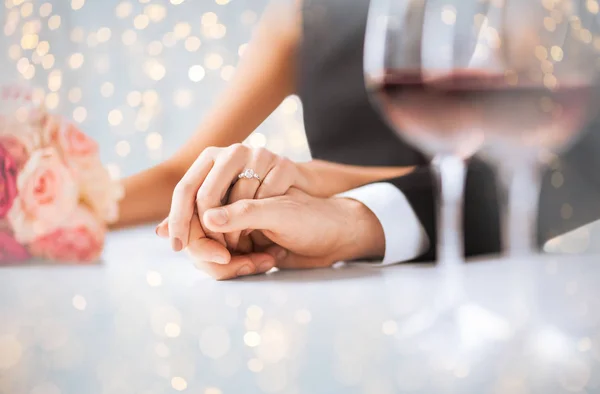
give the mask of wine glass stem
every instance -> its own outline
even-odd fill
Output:
[[[438,264],[444,268],[450,268],[455,267],[464,261],[464,250],[462,224],[464,191],[466,174],[466,165],[463,159],[454,155],[437,155],[432,162],[432,164],[438,188],[439,203],[438,206],[438,223],[437,256]]]
[[[500,175],[500,179],[504,190],[503,209],[502,215],[504,222],[502,231],[503,237],[504,249],[509,256],[522,257],[531,256],[538,253],[537,230],[537,219],[542,176],[540,165],[534,159],[516,163],[502,166]]]

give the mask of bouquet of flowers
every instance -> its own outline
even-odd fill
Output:
[[[54,261],[83,263],[96,261],[102,252],[107,225],[118,220],[118,203],[123,194],[120,184],[112,179],[100,160],[97,143],[83,133],[70,120],[49,113],[40,105],[34,102],[29,91],[16,87],[0,88],[0,264],[10,264],[34,258],[40,258]]]

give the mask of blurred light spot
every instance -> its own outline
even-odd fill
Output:
[[[133,23],[135,28],[139,30],[143,30],[144,29],[148,26],[149,22],[149,18],[148,16],[144,14],[140,14],[135,17]]]
[[[158,56],[163,50],[163,44],[159,41],[151,41],[153,42],[149,43],[147,48],[148,52],[151,56]]]
[[[147,283],[152,287],[158,287],[162,285],[162,276],[157,272],[153,271],[149,271],[146,276]]]
[[[181,329],[179,325],[175,323],[167,323],[165,327],[165,333],[167,337],[174,338],[178,337],[181,333]]]
[[[557,84],[557,80],[555,76],[551,74],[545,74],[543,79],[543,83],[547,88],[552,89],[556,88]]]
[[[309,324],[312,319],[312,317],[310,311],[306,309],[299,309],[295,314],[295,320],[300,324],[305,324],[303,325]]]
[[[449,25],[454,25],[456,21],[456,9],[452,6],[445,6],[442,11],[441,16],[442,21],[446,24]]]
[[[160,357],[165,358],[169,356],[170,355],[170,351],[168,347],[163,343],[160,343],[155,346],[155,353]]]
[[[240,46],[238,50],[238,54],[241,58],[242,57],[244,53],[247,48],[248,44],[244,44],[240,45]]]
[[[231,1],[229,0],[215,0],[218,5],[225,5],[229,3]]]
[[[597,1],[595,0],[587,0],[586,5],[588,11],[593,14],[597,14],[599,11],[599,5]]]
[[[563,51],[561,47],[557,46],[552,46],[551,50],[550,52],[553,59],[558,62],[562,60],[563,58]]]
[[[222,394],[222,391],[219,389],[214,387],[210,387],[205,389],[204,394]]]
[[[106,27],[103,27],[98,30],[96,35],[98,41],[103,43],[109,41],[112,35],[112,33],[110,29]]]
[[[382,323],[382,332],[386,335],[392,335],[396,333],[398,328],[396,322],[392,320],[389,320]]]
[[[145,7],[144,12],[149,18],[152,22],[159,22],[165,18],[166,16],[166,9],[163,5],[157,4],[152,4]]]
[[[114,85],[110,82],[106,82],[104,83],[103,83],[100,90],[102,96],[107,98],[113,95],[114,93]]]
[[[546,60],[548,56],[548,52],[546,48],[543,46],[539,45],[535,48],[534,52],[536,57],[540,60]]]
[[[41,5],[39,9],[39,15],[44,18],[49,16],[51,14],[52,10],[52,4],[48,3],[45,3]]]
[[[58,107],[59,103],[59,97],[57,93],[51,93],[46,96],[45,101],[46,106],[50,109],[55,109]]]
[[[31,3],[25,3],[21,8],[21,16],[24,18],[26,18],[30,16],[33,12],[33,4]]]
[[[55,30],[59,28],[61,24],[61,17],[58,15],[52,15],[48,20],[48,26],[50,30]]]
[[[173,377],[171,381],[171,384],[174,390],[179,391],[183,391],[187,389],[187,384],[186,380],[180,377]]]
[[[267,141],[266,136],[263,134],[259,132],[255,132],[249,136],[249,141],[250,145],[254,148],[258,148],[263,147],[266,145]]]
[[[8,369],[16,365],[20,362],[22,356],[23,350],[21,345],[16,339],[11,336],[0,336],[0,370],[4,369]]]
[[[248,361],[247,365],[249,370],[252,372],[258,373],[262,371],[264,367],[264,366],[263,362],[259,359],[255,358],[253,358]]]
[[[166,68],[158,60],[152,59],[144,63],[144,68],[145,72],[152,80],[157,81],[163,79],[166,74]]]
[[[131,14],[132,10],[132,4],[126,1],[125,1],[123,2],[122,2],[116,7],[115,12],[117,17],[122,19],[127,17]]]
[[[249,318],[255,320],[259,320],[261,319],[263,315],[263,311],[260,307],[255,305],[251,305],[247,310],[246,313],[248,317]]]
[[[206,26],[205,25],[203,30],[205,35],[210,38],[215,39],[219,39],[224,37],[226,33],[227,30],[225,25],[220,24],[216,24],[214,25]]]
[[[152,107],[156,106],[159,100],[159,97],[157,92],[156,91],[151,89],[144,92],[142,96],[142,101],[144,105],[148,107]]]
[[[202,353],[206,356],[213,359],[218,359],[226,355],[229,351],[231,347],[231,340],[228,332],[225,328],[218,326],[213,326],[205,329],[201,334],[199,342],[199,346]]]
[[[586,352],[591,350],[593,345],[591,339],[586,337],[587,338],[582,338],[578,343],[577,345],[577,349],[581,352]]]
[[[19,45],[13,44],[9,49],[9,53],[8,51],[9,57],[10,59],[15,60],[19,59],[21,56],[21,49]],[[39,44],[38,47],[39,49]]]
[[[109,112],[108,116],[108,120],[111,126],[117,126],[122,123],[123,117],[122,113],[119,109],[114,109]]]
[[[208,69],[215,70],[221,67],[223,63],[223,58],[218,54],[212,53],[214,54],[208,54],[205,58],[205,65]]]
[[[203,67],[199,65],[195,65],[191,67],[190,68],[188,73],[189,79],[193,82],[198,82],[202,80],[205,76],[205,71]]]
[[[73,307],[78,310],[83,311],[85,310],[87,306],[87,302],[85,298],[83,296],[79,295],[75,295],[72,300]]]
[[[71,2],[71,6],[73,10],[77,10],[81,9],[84,5],[85,4],[85,0],[72,0]]]
[[[73,118],[75,122],[80,123],[84,122],[87,117],[87,110],[83,107],[78,107],[74,109],[73,114]]]
[[[82,66],[84,62],[84,58],[83,54],[79,53],[75,53],[69,57],[69,66],[73,69],[78,69]]]
[[[126,141],[119,141],[116,145],[116,154],[122,157],[126,157],[130,153],[131,147],[130,149],[130,144]]]
[[[573,208],[570,204],[566,203],[562,205],[561,210],[561,217],[566,220],[571,218],[573,214]]]
[[[184,46],[186,50],[190,52],[194,52],[198,50],[199,49],[201,45],[201,40],[197,37],[193,36],[186,38]]]
[[[550,32],[552,32],[556,30],[556,22],[553,18],[549,17],[545,17],[544,20],[544,27]]]
[[[173,30],[173,34],[175,35],[176,39],[180,40],[185,38],[190,35],[191,31],[191,27],[189,23],[185,22],[180,22],[175,25],[175,26]]]
[[[218,23],[218,16],[213,12],[207,12],[202,16],[201,21],[202,25],[207,26],[209,26],[214,25]]]
[[[221,71],[221,78],[225,81],[230,81],[233,77],[234,75],[236,70],[234,66],[228,65],[226,66],[224,66]]]
[[[70,33],[70,40],[76,43],[81,43],[84,39],[85,33],[82,27],[76,27],[72,29]]]
[[[146,144],[149,150],[155,150],[160,149],[161,145],[162,145],[163,139],[161,135],[158,133],[154,132],[147,135],[146,140]]]
[[[261,344],[261,338],[260,336],[257,332],[253,331],[248,331],[244,336],[244,341],[247,346],[251,347],[255,347]]]
[[[38,43],[38,45],[36,49],[36,53],[40,56],[45,56],[49,51],[50,47],[48,41],[42,41]]]
[[[36,34],[25,34],[21,39],[21,47],[26,50],[30,50],[35,48],[38,44],[39,40],[39,36]]]
[[[162,41],[165,47],[170,47],[174,46],[177,42],[177,40],[173,32],[167,32],[163,37]]]
[[[82,96],[82,91],[80,88],[76,87],[69,90],[68,94],[68,98],[70,102],[75,103],[79,102],[81,100]]]
[[[171,4],[175,5],[179,5],[181,4],[186,0],[170,0]]]
[[[132,107],[136,107],[140,105],[142,100],[142,96],[141,92],[137,91],[132,91],[128,93],[127,98],[127,103]]]
[[[174,92],[174,102],[176,106],[184,108],[189,106],[191,104],[193,97],[193,92],[187,89],[180,89]]]
[[[42,67],[47,70],[53,67],[55,62],[55,57],[51,54],[47,54],[49,55],[45,55],[42,60]]]
[[[132,45],[136,42],[137,38],[137,33],[134,31],[129,29],[124,32],[122,36],[122,40],[123,44],[128,45]]]
[[[60,88],[62,84],[62,74],[60,70],[54,70],[49,74],[48,79],[48,89],[54,92],[58,91]]]

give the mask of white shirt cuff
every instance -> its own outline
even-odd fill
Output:
[[[367,185],[338,195],[337,197],[353,199],[360,202],[370,209],[378,219],[382,226],[385,238],[385,254],[383,260],[374,264],[384,266],[413,260],[426,252],[429,247],[429,239],[418,218],[404,194],[397,188],[391,184],[382,182]]]

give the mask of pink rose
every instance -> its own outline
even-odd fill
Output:
[[[74,159],[85,159],[97,155],[99,150],[98,145],[95,141],[82,132],[71,122],[61,117],[55,116],[48,116],[45,121],[43,135],[44,143],[57,148],[65,158]]]
[[[21,169],[25,164],[29,157],[30,153],[32,150],[32,144],[25,134],[21,135],[9,133],[4,134],[0,134],[0,145],[4,147],[10,154],[14,159],[18,169]]]
[[[102,251],[106,229],[94,216],[88,209],[80,205],[73,212],[69,217],[65,224],[51,233],[43,236],[33,241],[30,245],[31,254],[34,256],[62,262],[92,262],[98,260]]]
[[[17,194],[17,169],[16,162],[7,150],[0,144],[0,218],[4,218],[12,207]]]
[[[9,264],[17,262],[21,262],[31,258],[26,248],[19,243],[6,231],[0,231],[0,264]]]
[[[78,204],[79,196],[78,188],[69,169],[64,165],[55,149],[48,148],[35,151],[17,178],[18,196],[8,214],[8,218],[14,230],[16,239],[20,242],[27,243],[33,239],[53,231],[62,224]]]

